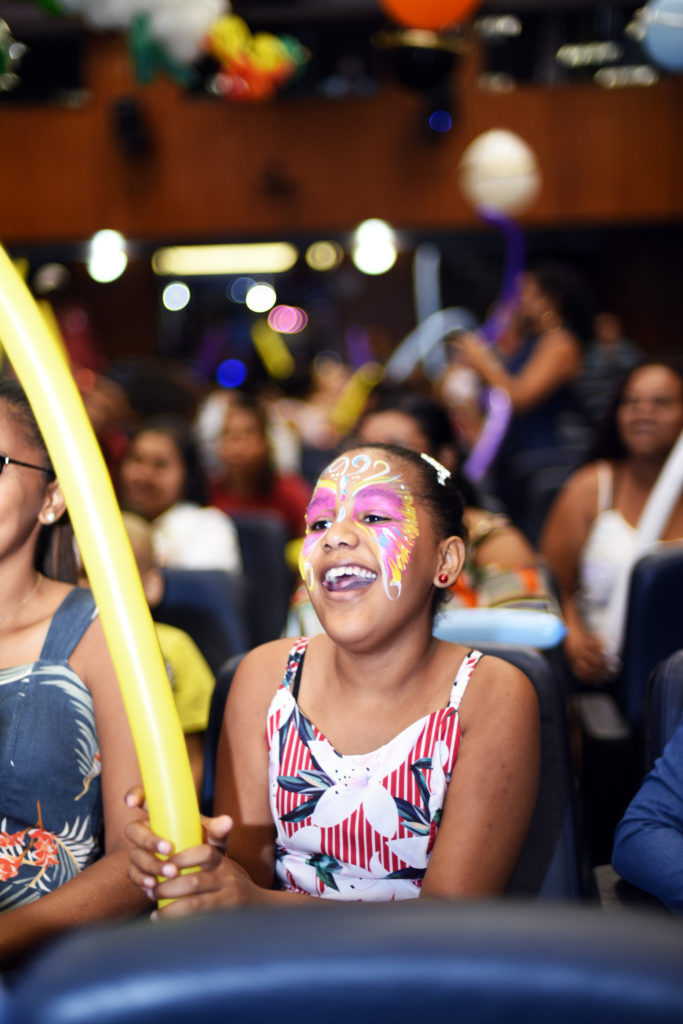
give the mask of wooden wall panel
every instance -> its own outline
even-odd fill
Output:
[[[492,127],[507,127],[523,135],[536,151],[543,173],[543,192],[523,221],[530,226],[679,220],[683,219],[683,76],[669,76],[653,88],[608,91],[584,86],[545,88],[523,86],[508,94],[485,93],[476,86],[476,54],[464,58],[457,74],[459,120],[448,136],[434,137],[419,127],[420,96],[391,82],[372,98],[335,101],[292,97],[265,105],[228,104],[186,94],[172,81],[160,79],[145,87],[135,83],[122,37],[97,35],[88,46],[86,75],[91,96],[80,109],[0,106],[0,237],[6,244],[83,239],[100,227],[116,227],[131,238],[219,238],[348,230],[366,216],[383,216],[399,227],[423,229],[473,227],[477,219],[459,192],[455,170],[462,151],[475,135]],[[152,140],[150,156],[138,159],[125,155],[112,127],[112,104],[128,94],[137,98]],[[285,182],[284,194],[270,194],[265,181],[273,171]]]

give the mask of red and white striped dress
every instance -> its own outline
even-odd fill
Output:
[[[461,742],[458,706],[481,653],[472,650],[464,658],[455,679],[448,704],[412,724],[379,749],[363,755],[340,755],[300,710],[293,694],[309,638],[298,639],[289,655],[286,673],[268,711],[267,730],[270,764],[270,807],[277,830],[276,875],[280,888],[340,900],[384,901],[417,897],[436,836],[446,791]]]

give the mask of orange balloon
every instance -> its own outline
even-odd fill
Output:
[[[382,6],[388,16],[401,25],[411,28],[439,31],[464,20],[480,5],[481,0],[380,0]]]

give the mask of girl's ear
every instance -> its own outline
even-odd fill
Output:
[[[463,568],[466,552],[465,544],[462,538],[456,536],[452,536],[443,541],[439,548],[439,561],[434,577],[434,585],[440,588],[449,588],[455,583]]]
[[[38,516],[39,522],[46,525],[50,525],[54,523],[64,514],[66,507],[65,499],[58,481],[54,480],[49,483],[46,489],[44,501]]]

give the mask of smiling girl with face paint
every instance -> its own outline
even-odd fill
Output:
[[[536,695],[528,679],[508,663],[432,637],[433,611],[462,568],[464,553],[461,501],[447,471],[433,460],[394,446],[366,445],[342,454],[322,473],[308,508],[300,567],[325,633],[312,638],[282,639],[255,649],[243,659],[229,694],[218,759],[214,818],[206,821],[207,844],[171,856],[162,866],[158,858],[173,851],[143,823],[132,824],[131,878],[153,899],[176,898],[157,913],[171,917],[241,903],[292,903],[319,897],[348,901],[497,896],[504,892],[522,847],[535,802],[538,775],[539,727]],[[179,874],[188,865],[202,868],[198,874]]]
[[[325,535],[336,525],[346,526],[347,516],[354,520],[374,551],[380,570],[380,576],[386,596],[394,600],[401,594],[402,576],[418,533],[417,518],[412,497],[400,473],[393,473],[389,463],[380,459],[374,460],[365,453],[352,457],[342,456],[332,464],[318,483],[306,513],[306,532],[300,562],[301,575],[310,591],[315,587],[314,571],[310,560],[321,544],[325,547]],[[346,569],[341,565],[330,568],[321,582],[327,593],[342,593],[367,586],[378,577],[374,571],[356,570],[352,562]]]

